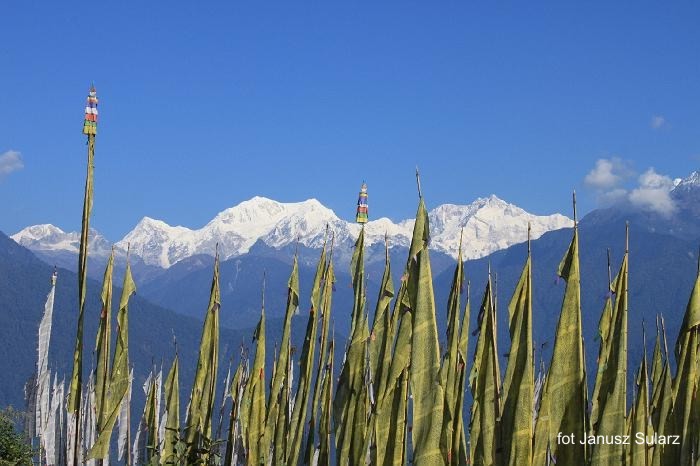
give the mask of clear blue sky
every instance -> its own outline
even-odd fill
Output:
[[[20,152],[24,167],[0,179],[0,229],[10,234],[29,224],[50,222],[69,230],[79,229],[85,158],[85,139],[81,132],[84,99],[91,81],[97,86],[101,117],[97,142],[94,226],[116,241],[146,215],[193,227],[201,226],[219,211],[257,194],[288,202],[315,197],[344,217],[352,217],[359,183],[366,178],[370,188],[370,216],[412,217],[416,204],[413,169],[420,165],[427,204],[462,203],[493,193],[536,213],[570,212],[570,190],[579,189],[583,211],[595,208],[595,196],[584,188],[583,178],[599,158],[621,157],[640,173],[650,167],[671,177],[684,176],[700,165],[700,5],[696,2],[575,2],[490,4],[485,2],[205,2],[61,2],[6,2],[0,11],[0,155],[12,150]]]

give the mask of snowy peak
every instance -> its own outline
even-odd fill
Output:
[[[691,191],[689,190],[700,188],[700,171],[694,171],[687,177],[682,179],[678,179],[674,180],[674,186],[673,191]]]
[[[192,235],[193,231],[185,227],[179,226],[171,226],[160,220],[144,217],[139,222],[133,230],[126,235],[123,239],[116,243],[117,248],[124,250],[128,248],[136,255],[140,256],[147,264],[158,265],[167,267],[172,264],[171,259],[180,256],[187,257],[196,253],[195,249],[188,239]],[[146,261],[146,257],[150,257],[150,261]],[[173,246],[178,243],[179,248]]]
[[[162,221],[144,217],[135,228],[116,244],[121,248],[126,248],[127,243],[131,244],[132,251],[141,257],[147,264],[156,265],[166,268],[183,259],[196,254],[214,255],[218,244],[220,253],[224,259],[246,253],[254,243],[261,239],[267,244],[274,247],[280,247],[298,240],[306,246],[313,247],[319,246],[325,233],[326,224],[341,227],[343,222],[330,210],[314,199],[296,203],[283,203],[262,197],[254,197],[218,214],[202,228],[194,230],[180,226],[173,227]]]
[[[267,198],[257,196],[249,200],[244,201],[236,206],[226,209],[218,214],[208,225],[215,224],[238,225],[252,224],[253,225],[268,221],[271,219],[280,218],[285,213],[285,207],[283,204]]]
[[[79,254],[80,235],[77,231],[68,233],[53,225],[49,224],[41,224],[27,227],[11,236],[12,239],[19,244],[31,250],[44,251],[64,251]],[[109,241],[95,230],[90,228],[88,239],[88,248],[100,255],[108,254],[111,249]]]
[[[458,255],[460,236],[463,230],[462,252],[465,259],[472,259],[482,257],[496,251],[526,240],[528,222],[531,226],[531,238],[536,239],[548,231],[571,227],[573,223],[571,219],[559,214],[540,216],[528,213],[528,212],[493,195],[487,198],[480,198],[468,205],[458,205],[446,204],[438,207],[429,213],[431,224],[431,243],[432,247],[454,257]]]
[[[69,234],[67,234],[61,229],[50,224],[41,224],[28,227],[20,231],[14,235],[12,235],[12,239],[18,243],[25,246],[30,244],[33,242],[39,242],[43,240],[54,242],[58,242],[69,238]]]
[[[338,248],[349,248],[359,235],[360,225],[340,219],[334,212],[315,199],[292,203],[284,203],[261,197],[255,197],[219,213],[208,223],[198,230],[171,224],[145,216],[116,246],[119,251],[125,251],[128,247],[147,264],[167,268],[179,261],[197,254],[215,255],[217,243],[223,259],[245,254],[258,240],[273,248],[280,248],[298,241],[306,247],[317,248],[323,244],[327,228],[335,234],[335,243]],[[532,226],[532,239],[548,231],[572,226],[572,221],[563,215],[536,216],[495,196],[490,196],[466,205],[443,204],[429,212],[432,248],[457,258],[461,233],[463,229],[463,259],[477,258],[526,240],[528,221]],[[51,225],[38,225],[25,229],[13,236],[16,241],[32,249],[77,251],[79,238],[78,233],[67,233]],[[408,247],[415,219],[407,219],[397,223],[387,218],[380,218],[365,224],[365,241],[368,246],[383,242],[386,233],[391,247]],[[94,241],[101,240],[98,246],[90,250],[97,255],[109,253],[109,245],[103,237],[96,235]]]
[[[287,215],[283,216],[268,232],[260,237],[268,246],[279,247],[283,246],[298,239],[300,243],[308,247],[318,247],[322,246],[326,233],[326,227],[335,232],[336,236],[346,237],[348,233],[347,223],[339,218],[332,210],[327,208],[315,199],[312,199],[301,203],[287,204]]]

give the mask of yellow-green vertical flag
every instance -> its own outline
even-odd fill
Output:
[[[441,384],[444,388],[444,407],[441,445],[444,450],[448,465],[458,464],[459,458],[459,444],[454,442],[455,425],[457,418],[463,414],[457,411],[458,393],[458,387],[457,380],[460,375],[459,335],[459,324],[461,304],[461,290],[463,283],[463,273],[462,246],[460,237],[460,246],[447,307],[447,350],[443,358],[440,373]]]
[[[332,307],[332,301],[335,283],[335,278],[333,262],[331,257],[326,268],[325,278],[323,282],[323,295],[321,309],[322,314],[321,327],[320,348],[325,351],[328,345]],[[328,355],[324,352],[320,352],[324,355],[321,359],[322,368],[326,366]]]
[[[310,464],[316,447],[316,437],[319,405],[321,400],[321,384],[322,374],[325,367],[326,349],[330,324],[330,304],[333,282],[333,272],[331,263],[326,261],[326,245],[324,241],[324,247],[317,268],[312,290],[311,306],[317,308],[321,322],[320,335],[318,339],[319,355],[319,361],[314,375],[315,382],[311,399],[311,413],[303,460],[305,464]],[[332,243],[331,248],[331,257],[333,247]]]
[[[648,375],[646,355],[646,349],[644,346],[644,352],[636,381],[636,393],[637,397],[631,420],[631,429],[632,437],[630,440],[630,459],[629,466],[649,466],[651,462],[650,447],[646,442],[647,436],[651,438],[653,434],[650,421],[648,386]],[[640,436],[642,436],[642,440],[640,443]]]
[[[201,338],[198,362],[191,394],[185,429],[185,441],[187,448],[187,455],[190,462],[204,459],[198,453],[198,449],[204,439],[211,439],[213,406],[214,402],[218,367],[220,290],[219,281],[219,257],[217,252],[214,265],[214,271],[210,294],[210,298]]]
[[[386,375],[379,378],[379,391],[377,395],[377,419],[376,426],[377,446],[386,445],[387,449],[377,448],[377,464],[399,465],[404,463],[408,401],[409,366],[411,362],[411,350],[413,327],[413,314],[408,289],[409,278],[417,272],[417,255],[429,242],[429,228],[424,201],[422,197],[420,199],[405,271],[401,279],[401,283],[394,306],[391,319],[391,335],[388,340],[389,348],[393,348],[387,354],[383,371]]]
[[[332,250],[333,246],[331,246],[331,254],[325,269],[324,277],[321,283],[322,287],[321,304],[320,308],[321,316],[321,328],[319,342],[319,361],[316,373],[316,378],[312,400],[311,417],[307,439],[305,458],[305,463],[310,463],[317,447],[316,442],[316,438],[317,422],[320,418],[319,406],[321,402],[322,392],[321,382],[327,367],[327,347],[330,325],[330,320],[333,290],[335,280],[334,271],[332,260]]]
[[[87,169],[82,217],[81,235],[79,249],[78,278],[78,310],[77,329],[73,361],[72,374],[67,409],[69,415],[67,420],[67,424],[72,424],[72,432],[75,438],[70,441],[74,449],[71,455],[74,466],[78,465],[79,457],[78,453],[80,433],[80,404],[82,392],[82,378],[83,328],[85,301],[87,289],[87,266],[89,225],[93,202],[94,164],[94,153],[97,117],[97,99],[94,85],[90,90],[87,100],[85,121],[91,124],[84,124],[83,133],[87,135]]]
[[[652,411],[654,406],[653,399],[660,387],[664,363],[662,353],[660,333],[657,322],[657,327],[656,338],[652,357],[651,380],[651,385],[652,403],[651,405]]]
[[[408,404],[409,393],[408,388],[408,368],[405,368],[391,384],[392,386],[387,388],[388,394],[377,408],[377,413],[370,418],[370,432],[374,432],[376,440],[374,447],[370,443],[370,439],[366,439],[365,445],[369,452],[370,464],[400,466],[406,464],[407,456]]]
[[[318,324],[321,302],[321,282],[325,273],[326,263],[326,247],[325,242],[317,266],[311,293],[311,303],[304,342],[300,359],[300,370],[299,381],[290,423],[290,441],[287,445],[287,456],[290,464],[296,464],[300,456],[304,457],[301,453],[307,416],[315,358],[315,349],[318,331]]]
[[[318,450],[318,458],[311,463],[320,466],[330,466],[331,462],[331,423],[332,405],[333,383],[334,342],[332,339],[328,348],[327,364],[324,369],[322,384],[322,394],[321,413],[319,427],[320,444]]]
[[[634,428],[637,405],[636,407],[637,395],[633,393],[632,405],[626,418],[626,434],[630,437],[627,437],[631,440],[623,445],[623,459],[621,463],[628,466],[633,464],[632,455],[635,448],[632,444],[636,438]],[[635,391],[636,387],[637,380],[635,380]]]
[[[671,460],[674,464],[691,464],[698,440],[698,430],[700,409],[696,403],[696,392],[698,385],[698,345],[700,345],[700,274],[698,274],[687,306],[683,322],[678,335],[675,348],[677,365],[677,373],[673,385],[674,398],[673,413],[675,434],[680,435],[680,448],[672,447]]]
[[[374,401],[371,407],[369,423],[363,449],[369,452],[370,463],[377,464],[377,434],[376,436],[378,402],[377,397],[380,392],[380,387],[382,383],[382,378],[386,378],[391,358],[391,346],[393,342],[393,335],[391,325],[391,301],[394,295],[394,287],[391,272],[388,243],[385,237],[385,265],[380,287],[379,295],[376,304],[373,324],[369,340],[369,360],[372,391]]]
[[[107,405],[109,409],[103,428],[99,433],[97,440],[88,454],[87,458],[105,458],[108,454],[112,431],[122,408],[122,403],[128,403],[129,379],[129,333],[128,306],[130,298],[136,291],[136,287],[132,277],[130,265],[127,261],[117,317],[117,334],[115,342],[115,350],[111,370]]]
[[[298,308],[299,302],[299,280],[297,256],[295,254],[291,273],[288,282],[287,302],[280,348],[279,358],[277,362],[277,369],[271,382],[270,399],[266,419],[266,430],[265,437],[270,442],[274,441],[273,457],[275,460],[274,464],[284,463],[286,459],[286,445],[283,449],[276,440],[278,436],[276,433],[279,422],[283,427],[282,431],[286,433],[289,428],[289,417],[287,413],[287,407],[289,388],[289,382],[288,378],[290,363],[290,353],[291,321]],[[286,439],[286,434],[279,437],[282,442]]]
[[[235,465],[234,458],[239,448],[239,420],[242,401],[242,395],[245,383],[245,369],[244,362],[242,359],[234,374],[233,380],[230,388],[231,392],[232,404],[230,416],[226,450],[224,460],[224,465]]]
[[[102,305],[97,335],[97,339],[95,353],[96,364],[95,375],[95,394],[96,422],[98,434],[104,430],[109,411],[109,401],[108,396],[110,381],[110,362],[111,354],[110,350],[111,340],[111,314],[112,300],[113,278],[114,251],[110,254],[104,275],[101,297]]]
[[[467,366],[466,366],[468,346],[470,312],[471,308],[470,297],[470,286],[468,282],[467,289],[467,299],[460,329],[460,334],[458,348],[458,373],[455,388],[455,410],[456,415],[455,419],[452,445],[455,452],[457,452],[457,464],[461,466],[467,464],[468,454],[466,439],[464,420],[464,398],[466,390]]]
[[[244,434],[248,451],[247,465],[254,465],[267,464],[268,448],[264,436],[265,432],[266,396],[265,365],[265,312],[263,303],[260,320],[255,332],[256,348],[255,358],[248,382],[245,387],[243,401],[243,405],[247,412],[245,417]]]
[[[606,374],[606,362],[609,356],[611,343],[610,334],[610,330],[612,326],[613,306],[613,297],[614,289],[611,283],[605,299],[598,326],[599,350],[597,361],[597,371],[595,376],[593,393],[592,394],[592,407],[590,419],[593,433],[598,429],[599,419],[602,414],[601,405],[599,401],[599,393],[603,385],[603,379]]]
[[[537,466],[545,464],[550,454],[559,465],[585,464],[587,460],[586,447],[579,442],[586,436],[586,421],[587,399],[581,319],[578,230],[575,226],[573,237],[568,250],[559,267],[558,275],[566,281],[566,289],[556,333],[552,357],[548,374],[546,378],[536,425],[533,456],[533,464]],[[573,435],[574,442],[569,445],[562,444],[558,438]]]
[[[470,456],[473,465],[483,466],[501,465],[500,442],[500,420],[501,416],[500,377],[497,348],[496,335],[495,313],[493,302],[490,272],[479,313],[479,332],[474,361],[469,378],[473,397],[470,427]]]
[[[370,339],[370,357],[371,373],[373,377],[375,395],[379,393],[380,385],[380,378],[384,376],[388,369],[391,358],[391,346],[393,342],[393,335],[391,331],[391,302],[394,296],[394,286],[391,274],[391,267],[389,255],[388,243],[385,243],[385,265],[380,287],[379,295],[376,304],[373,324]]]
[[[628,274],[628,252],[626,251],[613,286],[615,300],[613,306],[607,298],[600,325],[601,345],[593,397],[593,406],[591,418],[592,435],[608,437],[617,435],[624,430],[624,419],[627,412],[626,404],[627,364]],[[622,463],[625,449],[624,445],[617,442],[596,442],[591,445],[590,450],[591,466],[607,465],[614,466]]]
[[[160,373],[157,377],[154,370],[147,397],[144,415],[145,424],[147,432],[145,454],[146,464],[150,463],[151,459],[157,456],[159,445],[158,425],[159,417],[159,405],[162,374],[162,369]]]
[[[420,466],[424,465],[443,464],[447,458],[447,452],[440,444],[444,405],[444,389],[440,381],[440,358],[431,269],[427,241],[417,255],[417,272],[409,276],[409,293],[413,318],[411,351],[410,387],[412,399],[412,422],[413,464]],[[427,212],[423,210],[424,219],[427,231],[428,225]]]
[[[287,464],[287,449],[290,439],[290,429],[292,413],[292,392],[293,374],[293,364],[291,347],[288,343],[286,350],[287,358],[286,356],[287,367],[279,367],[279,370],[283,370],[286,374],[283,379],[279,400],[279,407],[275,421],[273,425],[274,442],[272,446],[272,465],[282,465]]]
[[[165,429],[160,460],[160,465],[170,464],[174,464],[176,452],[175,446],[180,436],[180,411],[179,388],[179,355],[176,353],[170,370],[165,381]]]
[[[502,441],[503,449],[503,464],[511,466],[526,466],[532,463],[532,440],[533,436],[532,413],[534,397],[534,369],[532,335],[532,269],[530,252],[528,249],[528,257],[508,308],[511,343],[503,387]]]
[[[657,387],[653,390],[651,414],[653,430],[660,436],[665,436],[673,433],[674,429],[672,416],[673,410],[673,388],[671,372],[668,356],[665,331],[664,329],[663,334],[663,343],[665,351],[665,361],[661,371],[660,380]],[[651,466],[659,466],[672,464],[671,458],[674,453],[674,449],[672,445],[666,445],[656,444],[653,448]],[[663,316],[661,320],[663,328]]]
[[[351,318],[351,333],[344,363],[341,370],[333,406],[333,416],[335,423],[335,435],[337,454],[340,464],[345,465],[352,465],[359,464],[364,461],[365,455],[363,451],[368,412],[368,388],[366,382],[366,354],[369,332],[365,309],[366,294],[365,289],[364,256],[364,228],[362,228],[356,242],[351,264],[352,282],[354,293],[354,301]]]

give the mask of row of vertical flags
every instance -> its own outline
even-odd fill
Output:
[[[697,399],[700,334],[700,272],[696,281],[674,349],[677,370],[674,378],[662,318],[658,319],[650,382],[646,354],[634,375],[632,403],[628,410],[627,336],[629,247],[614,279],[609,272],[608,291],[599,322],[598,368],[589,400],[582,334],[578,229],[574,202],[574,235],[557,272],[566,285],[548,371],[542,362],[536,378],[532,335],[533,287],[529,227],[525,263],[508,307],[510,344],[504,373],[500,367],[495,296],[490,271],[476,317],[474,356],[469,365],[467,350],[470,336],[471,296],[469,281],[466,287],[461,243],[447,304],[445,345],[440,344],[429,250],[430,238],[429,218],[418,180],[419,202],[408,256],[397,290],[392,277],[388,240],[385,245],[385,265],[370,326],[365,265],[365,226],[368,221],[368,185],[362,183],[355,218],[360,227],[350,265],[353,301],[350,313],[350,332],[336,379],[334,371],[335,347],[331,316],[335,278],[333,260],[334,237],[328,230],[315,271],[309,302],[301,303],[298,256],[294,255],[280,342],[275,347],[272,367],[268,369],[264,279],[260,316],[250,347],[242,347],[239,365],[226,375],[217,426],[215,408],[219,367],[219,313],[221,305],[218,248],[193,383],[184,421],[180,422],[179,356],[177,352],[164,382],[162,369],[153,369],[143,388],[146,401],[135,436],[129,432],[133,373],[129,363],[128,305],[135,288],[128,261],[118,309],[115,348],[111,349],[114,251],[104,272],[101,313],[95,347],[95,367],[83,385],[83,320],[86,290],[87,240],[92,203],[94,151],[98,98],[91,88],[83,131],[88,136],[88,159],[79,260],[78,321],[73,370],[66,402],[63,385],[47,366],[56,278],[54,274],[39,331],[34,424],[41,464],[105,464],[116,457],[127,464],[324,465],[566,465],[700,465],[700,404]],[[678,435],[679,443],[660,444],[605,442],[606,438],[643,432],[652,437]],[[302,346],[292,345],[292,321],[302,306],[308,312]],[[118,425],[117,453],[110,455],[114,427]],[[472,399],[468,417],[464,416],[467,388]]]
[[[288,285],[288,303],[281,346],[275,356],[263,430],[259,413],[264,399],[251,394],[265,376],[258,356],[263,350],[264,309],[256,336],[256,356],[252,371],[247,360],[242,360],[231,395],[233,404],[225,464],[331,464],[334,455],[336,464],[419,465],[504,465],[697,464],[697,401],[698,327],[700,323],[700,287],[695,287],[678,340],[679,373],[672,379],[664,331],[658,331],[649,387],[646,355],[635,373],[633,406],[627,410],[627,379],[628,246],[616,277],[609,280],[609,290],[599,324],[600,350],[593,394],[589,400],[582,334],[578,226],[574,225],[572,240],[557,271],[566,286],[548,372],[542,362],[536,378],[532,332],[533,306],[532,260],[528,227],[527,257],[508,307],[510,345],[504,375],[501,370],[497,339],[496,305],[490,271],[476,319],[476,347],[470,369],[467,362],[471,302],[468,284],[464,301],[464,270],[460,251],[448,301],[446,346],[440,349],[429,257],[429,219],[421,195],[408,259],[398,291],[394,288],[388,251],[371,327],[367,310],[364,262],[364,227],[360,230],[351,262],[353,298],[350,332],[333,398],[332,347],[324,336],[323,325],[331,311],[326,297],[332,261],[324,246],[315,275],[303,348],[299,360],[301,372],[295,396],[291,384],[290,322],[299,304],[297,258]],[[679,432],[680,446],[579,442],[594,437],[639,433],[665,435]],[[313,401],[308,410],[309,369],[314,363],[314,352],[318,355]],[[367,190],[363,184],[358,203],[358,224],[367,216]],[[463,414],[467,386],[473,399],[467,424]],[[579,439],[569,445],[560,438]]]

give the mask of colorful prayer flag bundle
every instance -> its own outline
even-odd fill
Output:
[[[356,222],[361,224],[368,223],[368,202],[367,185],[363,182],[359,195],[357,205]]]
[[[97,108],[98,100],[96,96],[96,89],[92,86],[88,95],[86,103],[85,112],[85,116],[83,130],[83,134],[90,135],[95,135],[97,132],[98,109]]]

